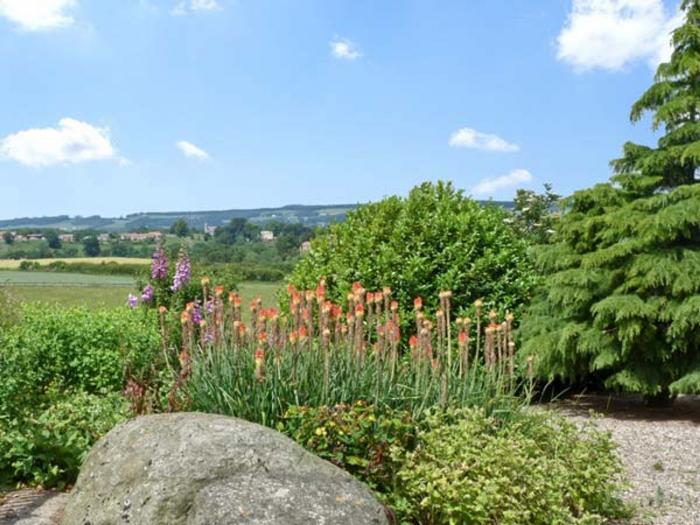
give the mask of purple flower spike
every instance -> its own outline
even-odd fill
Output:
[[[162,280],[167,278],[168,263],[167,258],[165,252],[162,247],[156,250],[152,255],[151,278],[155,280]]]
[[[144,288],[142,292],[141,299],[142,302],[150,302],[153,300],[154,294],[154,289],[152,285],[148,284]]]
[[[127,298],[127,304],[130,308],[135,309],[138,305],[138,299],[135,295],[131,294],[129,294]]]
[[[182,249],[179,254],[176,266],[175,275],[173,280],[173,284],[171,288],[174,292],[178,290],[189,282],[191,278],[191,264],[187,253]]]
[[[201,308],[199,304],[195,302],[195,304],[192,311],[192,320],[195,324],[199,324],[202,320],[203,318]]]

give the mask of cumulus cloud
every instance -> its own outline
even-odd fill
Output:
[[[514,152],[519,151],[519,146],[515,144],[510,143],[496,135],[477,131],[477,130],[465,127],[456,131],[450,136],[449,145],[453,147],[477,149],[496,152]]]
[[[173,15],[180,16],[193,12],[216,11],[223,9],[217,0],[182,0],[177,3],[171,12]]]
[[[683,13],[677,10],[673,14],[666,11],[662,0],[573,0],[571,10],[566,23],[557,38],[557,56],[559,60],[569,63],[577,70],[588,70],[597,68],[609,70],[618,70],[636,61],[646,61],[650,67],[655,68],[660,63],[669,59],[672,50],[670,42],[671,32],[683,22]]]
[[[208,153],[190,142],[183,140],[176,142],[176,145],[186,157],[191,158],[195,158],[201,160],[207,160],[211,158]]]
[[[346,60],[355,60],[362,57],[362,54],[353,42],[344,38],[335,37],[330,43],[331,53],[334,58]]]
[[[75,21],[69,13],[77,4],[77,0],[0,0],[0,15],[11,21],[24,30],[31,31],[42,31],[71,25]]]
[[[472,190],[472,194],[480,196],[489,196],[501,190],[512,188],[520,184],[527,183],[532,180],[532,176],[529,171],[522,169],[516,169],[505,175],[493,178],[488,178],[481,180]]]
[[[89,161],[114,159],[121,164],[129,162],[125,159],[119,158],[110,138],[109,129],[105,128],[99,128],[72,118],[62,118],[56,128],[34,128],[23,130],[0,139],[0,158],[10,159],[27,166],[36,167],[80,163]]]

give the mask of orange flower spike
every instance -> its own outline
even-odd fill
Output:
[[[220,285],[219,285],[215,287],[215,293],[216,297],[220,297],[223,295],[224,291],[224,287]]]
[[[241,337],[245,335],[247,332],[247,328],[245,324],[243,323],[242,322],[239,326],[239,334]]]
[[[325,299],[326,291],[325,284],[323,280],[321,280],[318,284],[315,291],[317,300],[321,302]]]
[[[306,290],[305,293],[305,298],[307,303],[311,303],[313,301],[314,295],[314,291],[312,290]]]
[[[364,290],[362,286],[359,282],[358,283],[357,281],[352,284],[352,290],[353,294],[358,295]]]
[[[392,292],[391,288],[387,286],[385,286],[382,291],[385,296],[390,296]]]
[[[302,325],[299,330],[299,339],[303,341],[304,340],[308,337],[308,331],[306,327],[307,326]]]
[[[297,293],[296,287],[291,283],[290,282],[287,286],[287,291],[288,295],[292,296]]]
[[[258,340],[259,344],[264,344],[267,340],[267,335],[264,331],[260,331],[258,334]]]
[[[357,304],[355,307],[355,316],[359,318],[360,318],[364,317],[365,311],[364,306],[361,304]]]
[[[409,345],[411,348],[415,348],[418,344],[418,338],[415,336],[417,335],[412,335],[409,339]]]
[[[189,312],[185,311],[184,310],[181,314],[180,319],[182,324],[186,324],[188,323],[190,319],[190,315]]]
[[[381,291],[379,292],[375,292],[374,297],[374,302],[378,304],[379,304],[383,301],[384,297],[383,293]]]
[[[159,309],[159,313],[163,314],[167,313],[168,310],[167,307],[163,306],[160,306]]]
[[[395,301],[395,300],[391,302],[390,308],[392,312],[394,312],[398,311],[399,307],[399,305],[398,301]]]
[[[295,291],[294,291],[292,295],[292,305],[294,306],[298,306],[301,302],[301,294]]]
[[[299,337],[298,331],[294,330],[289,334],[289,339],[292,344],[295,344],[297,341]]]
[[[188,302],[186,305],[186,311],[192,311],[194,308],[194,302]]]
[[[460,345],[462,345],[466,344],[467,340],[467,333],[463,331],[462,330],[459,334],[459,341]]]
[[[416,297],[414,300],[414,309],[419,311],[420,310],[422,309],[423,305],[422,298],[420,297]]]
[[[374,302],[374,300],[375,294],[372,292],[368,292],[366,295],[366,299],[368,304],[370,304]]]

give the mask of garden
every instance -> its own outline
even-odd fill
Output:
[[[396,524],[574,524],[623,523],[636,512],[622,497],[627,475],[611,435],[592,422],[582,424],[542,407],[552,399],[585,389],[637,395],[651,406],[671,405],[678,396],[700,394],[700,186],[698,179],[700,128],[694,115],[697,104],[700,6],[686,2],[688,22],[675,31],[672,60],[660,66],[654,83],[632,108],[632,121],[650,112],[655,124],[666,129],[656,148],[626,143],[611,180],[561,199],[547,186],[543,194],[520,189],[512,209],[477,202],[447,182],[418,184],[406,197],[393,196],[360,207],[319,233],[285,278],[285,284],[251,290],[227,264],[208,265],[192,260],[191,245],[156,246],[145,273],[90,277],[122,293],[118,305],[88,308],[38,300],[19,304],[10,287],[0,289],[0,488],[30,486],[70,489],[91,446],[117,424],[142,414],[193,411],[233,416],[278,430],[318,456],[344,469],[371,489]],[[0,271],[28,288],[42,279],[71,279],[71,274],[26,268]]]

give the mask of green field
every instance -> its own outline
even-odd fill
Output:
[[[0,270],[0,285],[13,286],[78,286],[109,286],[134,287],[135,281],[131,276],[113,275],[94,275],[71,273],[65,273],[34,271],[29,272],[25,271]]]
[[[108,307],[124,306],[129,293],[137,293],[134,280],[127,276],[110,276],[43,272],[29,272],[0,270],[0,286],[21,302],[39,302],[69,306]],[[272,306],[277,304],[276,292],[280,287],[280,283],[256,282],[244,282],[239,285],[239,292],[243,298],[246,312],[248,302],[257,297],[261,297],[265,306]]]

